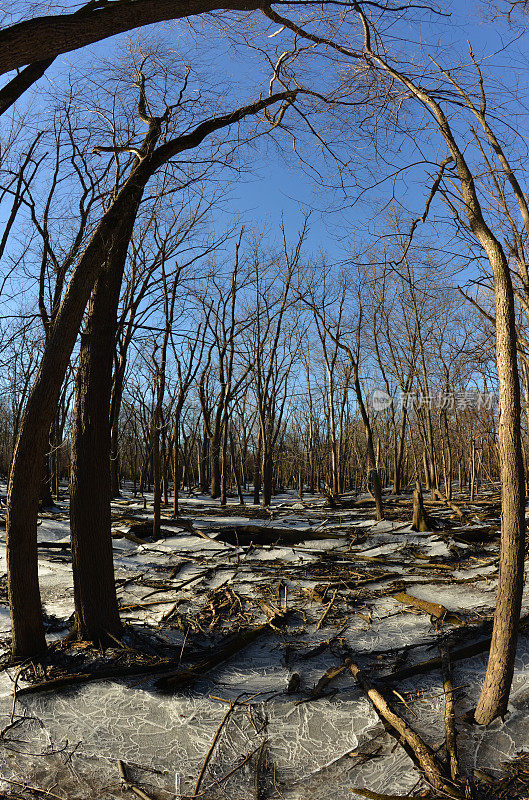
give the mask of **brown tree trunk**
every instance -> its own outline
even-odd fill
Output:
[[[166,434],[164,429],[162,440],[162,495],[164,508],[169,505],[169,491],[168,486],[169,480],[168,476],[169,472],[168,468],[167,447]]]
[[[395,429],[395,438],[394,469],[393,494],[399,495],[401,491],[402,471],[406,430],[407,414],[407,410],[403,406],[398,438],[396,428]]]
[[[116,319],[124,263],[127,247],[125,243],[115,250],[107,269],[98,280],[90,303],[86,326],[82,339],[79,363],[76,380],[76,392],[72,430],[70,491],[70,517],[75,610],[75,629],[79,638],[92,641],[98,645],[112,642],[111,637],[120,637],[122,629],[116,594],[111,533],[110,424],[109,418]]]
[[[254,455],[254,464],[253,497],[253,505],[259,505],[259,502],[261,490],[261,451],[262,447],[261,442],[261,433],[259,429],[258,435],[257,448]]]
[[[221,491],[221,465],[220,461],[221,451],[221,431],[219,430],[213,437],[210,442],[209,458],[210,468],[210,494],[213,499],[220,497]]]
[[[417,481],[417,485],[413,495],[413,509],[412,530],[420,532],[431,530],[431,523],[424,507],[423,498],[420,484]]]
[[[127,360],[126,347],[120,355],[114,372],[110,411],[111,439],[111,497],[119,497],[121,493],[120,478],[119,445],[119,422],[123,391],[123,385]]]
[[[498,589],[492,638],[486,676],[475,714],[477,723],[486,724],[506,712],[514,668],[524,577],[525,523],[525,486],[521,439],[521,408],[517,350],[517,336],[512,283],[508,261],[501,245],[484,218],[472,174],[441,107],[424,89],[415,85],[410,79],[387,64],[371,47],[367,20],[360,9],[365,35],[364,44],[366,52],[381,67],[406,87],[432,114],[449,151],[460,181],[462,198],[469,228],[486,253],[493,275],[496,312],[496,350],[498,374],[499,408],[498,443],[502,500],[502,516]],[[498,159],[516,197],[527,230],[529,226],[529,212],[527,201],[505,156],[485,117],[485,103],[479,111],[466,94],[460,90],[460,95],[474,113]],[[450,75],[446,76],[457,86]]]
[[[208,481],[206,465],[207,465],[207,457],[209,442],[205,427],[204,428],[200,444],[199,463],[199,488],[201,493],[205,494],[207,491],[207,485]]]
[[[239,470],[236,458],[235,446],[233,430],[230,424],[230,432],[229,436],[231,460],[232,468],[236,485],[238,499],[241,506],[245,505]]]
[[[161,480],[159,429],[159,416],[155,409],[153,417],[152,432],[151,438],[152,442],[152,459],[153,481],[153,536],[154,540],[160,538],[161,516]]]
[[[262,505],[267,508],[271,505],[273,490],[273,458],[272,453],[265,444],[262,448]]]
[[[180,426],[180,417],[179,413],[175,413],[173,424],[173,481],[174,485],[173,502],[173,515],[175,518],[179,516],[179,499],[180,471],[179,446],[180,442],[179,434]],[[199,483],[200,481],[200,464],[201,460],[199,456]]]
[[[221,437],[221,489],[220,500],[221,506],[226,506],[227,502],[227,446],[228,424],[228,420],[225,416],[223,425],[223,429]]]
[[[513,293],[508,265],[499,245],[496,251],[487,252],[493,268],[496,306],[496,347],[499,382],[499,409],[498,440],[502,502],[501,536],[498,587],[493,632],[486,676],[475,714],[476,722],[488,725],[496,716],[505,716],[513,675],[524,580],[525,536],[525,482],[521,441],[521,406],[516,345],[517,341]]]
[[[111,434],[110,445],[111,459],[110,463],[111,473],[111,498],[120,497],[121,493],[119,458],[118,435],[118,419],[113,420],[111,411]]]
[[[139,27],[157,22],[211,12],[223,8],[246,11],[255,10],[260,6],[247,1],[239,2],[232,0],[220,6],[210,0],[188,0],[176,6],[171,0],[142,0],[129,6],[100,8],[89,3],[79,12],[35,17],[5,28],[1,31],[0,74],[20,68],[35,61],[53,60],[59,54],[77,49],[114,35]]]
[[[15,659],[32,657],[46,648],[38,582],[37,525],[39,494],[42,470],[49,439],[49,432],[58,403],[62,384],[81,323],[85,308],[96,280],[104,265],[109,241],[112,241],[128,206],[141,198],[144,182],[135,175],[125,185],[97,227],[73,273],[49,334],[38,372],[29,395],[12,462],[8,491],[6,530],[8,580],[12,627],[12,652]]]
[[[166,142],[139,162],[96,227],[74,270],[48,336],[37,375],[29,394],[13,457],[8,488],[6,526],[7,572],[12,628],[12,652],[14,658],[23,659],[39,654],[46,648],[38,576],[37,524],[40,481],[49,439],[49,432],[58,404],[61,388],[89,298],[104,267],[109,249],[119,241],[119,234],[123,229],[123,220],[130,217],[131,209],[139,205],[146,183],[157,169],[178,153],[197,147],[209,134],[228,126],[277,102],[293,98],[296,94],[284,92],[272,95],[233,112],[201,123],[192,132]]]

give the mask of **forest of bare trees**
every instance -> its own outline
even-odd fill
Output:
[[[465,723],[507,725],[523,680],[525,611],[526,502],[529,461],[529,214],[527,160],[526,3],[512,2],[437,5],[367,0],[223,4],[158,0],[92,0],[83,6],[8,3],[0,33],[4,86],[0,91],[0,454],[3,596],[10,623],[1,634],[4,668],[16,675],[6,731],[14,725],[19,677],[26,693],[86,678],[93,664],[65,666],[65,652],[87,649],[109,671],[126,651],[128,675],[179,667],[189,637],[197,635],[192,681],[265,635],[276,636],[294,612],[312,646],[339,650],[340,666],[328,666],[309,699],[346,671],[367,696],[385,727],[410,753],[431,797],[513,797],[498,778],[495,792],[458,763],[452,663],[488,651],[478,670]],[[373,668],[348,626],[356,612],[371,627],[388,596],[430,616],[442,670],[446,760],[406,713],[416,688],[393,692],[404,708],[368,677]],[[179,536],[236,549],[237,567],[262,547],[273,545],[265,583],[279,587],[249,614],[235,576],[220,584],[214,576],[232,550],[211,567],[207,551],[178,552]],[[150,565],[127,566],[115,549],[125,520],[129,544],[182,558],[163,586]],[[253,797],[321,797],[316,791],[265,780],[265,740],[239,764],[254,763]],[[143,640],[125,612],[144,607],[135,596],[125,605],[122,587],[144,584],[156,594],[170,589],[171,609],[141,622]],[[309,588],[290,572],[298,543],[318,544],[319,583]],[[218,738],[231,713],[250,702],[235,691],[191,793],[172,796],[215,797],[221,783],[202,792]],[[454,613],[436,595],[436,576],[451,573],[455,607],[463,583],[478,596]],[[0,779],[34,797],[56,783],[17,782],[1,758]],[[57,548],[67,584],[50,589],[46,580]],[[191,582],[199,615],[175,622]],[[326,603],[314,630],[298,600]],[[421,583],[417,597],[407,591],[421,561],[435,571]],[[352,552],[375,573],[339,572]],[[173,584],[179,569],[193,562],[205,568],[196,578]],[[403,638],[375,651],[382,664],[408,641]],[[306,540],[285,534],[287,521],[308,533]],[[298,690],[301,677],[291,668],[287,694]],[[227,642],[214,635],[234,615]],[[470,627],[462,646],[449,627]],[[163,681],[173,689],[185,681],[178,671]],[[137,787],[118,758],[124,788]],[[389,557],[382,535],[403,546]],[[393,798],[368,786],[360,796]],[[343,549],[323,548],[342,536]],[[209,514],[220,528],[203,527]]]

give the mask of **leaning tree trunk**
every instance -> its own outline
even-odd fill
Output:
[[[50,508],[53,507],[54,503],[52,492],[52,468],[51,451],[53,439],[53,422],[52,424],[49,433],[47,452],[44,459],[43,467],[42,480],[40,489],[39,504],[42,509]]]
[[[104,265],[103,257],[129,203],[143,188],[138,187],[137,176],[133,175],[125,185],[97,227],[74,271],[48,337],[38,372],[29,395],[13,456],[8,489],[6,531],[8,587],[12,627],[12,655],[17,660],[35,656],[46,648],[38,578],[37,522],[42,469],[48,445],[49,432],[58,404],[61,388],[79,330],[85,309],[96,280]]]
[[[493,631],[487,671],[475,715],[476,722],[487,725],[496,717],[506,713],[514,669],[524,580],[525,536],[525,482],[520,428],[521,408],[516,342],[517,343],[513,292],[509,269],[499,243],[495,250],[486,252],[493,269],[496,307],[496,345],[499,386],[499,410],[498,441],[502,502],[501,537],[498,588]]]
[[[96,282],[104,267],[109,249],[119,239],[115,232],[120,230],[132,204],[139,203],[149,178],[173,156],[196,147],[210,134],[254,114],[275,103],[294,99],[296,92],[282,92],[270,96],[225,115],[204,121],[192,131],[162,144],[152,153],[140,160],[97,225],[74,270],[48,336],[38,372],[29,394],[12,461],[7,497],[6,537],[8,588],[12,627],[12,654],[15,659],[24,659],[41,653],[46,647],[38,577],[37,523],[41,471],[47,449],[48,434],[57,408],[61,387],[81,325],[85,309]],[[162,120],[154,120],[160,131]],[[152,134],[150,127],[143,145]]]
[[[107,268],[97,283],[90,303],[86,326],[82,339],[79,363],[76,380],[76,393],[72,431],[70,494],[70,513],[75,611],[75,629],[79,638],[101,644],[110,642],[112,637],[120,637],[122,628],[119,616],[115,582],[111,533],[110,408],[116,321],[127,243],[124,239],[124,244],[113,252]]]
[[[229,439],[230,445],[230,452],[232,469],[236,485],[237,494],[240,506],[244,506],[245,504],[239,469],[236,458],[235,446],[233,430],[232,426],[230,425]]]
[[[120,497],[121,493],[120,476],[119,449],[119,425],[120,401],[115,402],[111,401],[110,422],[111,420],[111,437],[110,441],[111,453],[111,497],[114,498]],[[114,392],[117,390],[115,386]]]
[[[472,173],[458,144],[445,114],[437,102],[421,87],[416,86],[410,79],[390,66],[371,48],[367,21],[360,10],[365,33],[364,46],[369,57],[408,89],[433,115],[450,154],[442,163],[436,186],[440,185],[444,167],[453,160],[460,182],[463,204],[470,229],[485,251],[493,273],[496,311],[496,348],[498,372],[499,412],[498,443],[502,500],[502,517],[498,589],[492,639],[486,676],[475,714],[477,723],[486,724],[506,712],[514,669],[524,576],[525,522],[525,488],[520,426],[521,406],[516,344],[517,340],[512,283],[507,259],[501,245],[484,218]],[[497,155],[505,176],[511,185],[524,217],[525,227],[529,230],[529,212],[526,199],[496,137],[486,121],[484,107],[479,112],[464,93],[460,93],[478,119],[491,146]]]

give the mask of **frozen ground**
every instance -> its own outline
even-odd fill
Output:
[[[356,786],[384,793],[406,794],[418,786],[419,776],[407,755],[385,732],[372,707],[347,671],[331,682],[319,698],[312,691],[324,673],[350,655],[373,677],[437,656],[439,640],[452,636],[454,648],[476,635],[472,626],[490,618],[495,601],[497,544],[454,544],[444,531],[417,534],[399,520],[376,524],[365,509],[329,510],[318,498],[306,498],[303,506],[293,495],[276,497],[272,520],[233,516],[205,497],[183,500],[184,516],[213,541],[174,526],[163,540],[139,544],[126,538],[114,538],[116,573],[123,618],[137,630],[151,628],[186,652],[211,640],[220,644],[233,627],[254,626],[267,620],[260,601],[288,610],[285,627],[254,643],[202,677],[191,687],[171,695],[160,693],[154,677],[139,676],[82,684],[51,693],[35,693],[19,697],[13,709],[14,670],[0,674],[0,791],[13,791],[29,784],[52,798],[123,797],[117,762],[126,762],[130,777],[152,797],[192,796],[217,730],[235,698],[238,702],[225,721],[199,786],[198,796],[242,800],[275,797],[291,800],[340,800],[353,797]],[[499,775],[500,766],[529,745],[529,637],[521,635],[508,717],[484,730],[465,723],[460,717],[475,706],[484,673],[486,654],[454,663],[459,741],[464,770]],[[435,749],[443,744],[443,685],[439,671],[396,681],[394,702]],[[63,634],[73,610],[71,568],[68,550],[40,550],[40,580],[50,640]],[[250,524],[259,528],[299,532],[303,538],[292,545],[239,545],[213,540],[227,530]],[[446,606],[468,624],[456,629],[397,601],[392,595],[404,587],[410,595]],[[61,508],[42,516],[39,542],[69,541],[66,501]],[[114,505],[114,514],[147,519],[142,501],[128,497]],[[239,605],[228,620],[209,611],[228,589]],[[9,620],[4,590],[0,607],[0,641],[8,648]],[[5,531],[0,531],[0,571],[5,574]],[[127,519],[115,520],[116,532],[129,530]],[[529,613],[529,592],[524,599],[522,614]]]

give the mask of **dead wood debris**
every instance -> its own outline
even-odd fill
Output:
[[[406,605],[409,605],[422,611],[435,618],[451,624],[460,626],[465,624],[463,620],[457,615],[451,612],[440,604],[427,601],[417,598],[403,591],[393,595],[393,598]]]
[[[454,698],[454,692],[452,678],[452,671],[449,648],[445,646],[441,646],[441,653],[445,700],[444,720],[445,724],[445,736],[446,748],[449,760],[451,777],[454,782],[458,779],[460,771],[457,750],[457,736],[455,723]]]
[[[403,668],[384,676],[384,682],[393,682],[400,681],[416,675],[428,673],[430,671],[442,668],[442,658],[439,656]],[[490,648],[491,634],[475,641],[451,650],[451,660],[453,661],[466,659],[487,651]],[[525,615],[520,619],[519,630],[521,631],[529,628],[529,615]]]
[[[463,796],[455,789],[454,784],[450,782],[437,758],[431,749],[404,719],[394,712],[383,695],[369,680],[363,671],[352,661],[349,665],[349,670],[359,684],[363,688],[372,704],[380,717],[386,725],[388,730],[399,742],[403,740],[412,756],[421,770],[430,786],[448,796],[455,798]]]
[[[451,540],[470,546],[455,549],[448,558],[427,556],[421,543],[401,549],[397,554],[372,556],[354,549],[371,536],[362,528],[356,530],[342,517],[311,510],[311,516],[324,518],[316,531],[303,531],[276,526],[234,525],[204,533],[180,519],[167,522],[167,535],[175,536],[176,528],[231,544],[228,566],[209,562],[203,551],[170,567],[169,579],[158,580],[140,575],[121,580],[123,610],[170,607],[158,624],[171,634],[170,627],[182,627],[193,643],[186,655],[187,667],[180,652],[173,658],[154,657],[133,664],[122,655],[107,656],[107,669],[89,670],[79,669],[76,674],[59,674],[44,667],[45,681],[37,668],[32,678],[38,683],[17,689],[17,695],[59,689],[84,682],[133,675],[162,674],[157,687],[168,692],[190,685],[261,637],[272,635],[285,622],[286,600],[295,605],[299,619],[305,613],[305,631],[351,623],[352,612],[371,622],[370,601],[385,595],[447,624],[462,627],[468,621],[439,603],[423,600],[407,592],[402,580],[428,571],[430,583],[447,583],[478,580],[479,576],[452,578],[452,570],[475,566],[478,558],[486,564],[496,563],[488,546],[498,534],[495,524],[463,529],[462,524],[477,513],[459,500],[461,507],[440,497],[438,501],[455,513],[458,519],[452,523],[444,509],[442,538],[448,545]],[[484,780],[477,775],[471,789],[462,781],[457,752],[452,662],[483,652],[491,645],[489,635],[458,646],[457,630],[441,637],[440,656],[414,664],[398,665],[394,672],[381,678],[383,684],[393,685],[404,678],[442,668],[445,698],[445,745],[448,767],[401,716],[395,713],[379,688],[373,685],[348,653],[337,666],[329,667],[301,703],[322,697],[338,677],[351,674],[367,694],[388,728],[415,754],[415,760],[431,788],[428,799],[473,797],[526,797],[529,784],[529,755],[523,753],[509,780],[524,791],[523,795],[510,794],[510,785],[502,781],[503,795],[497,789],[498,781],[483,789]],[[206,581],[222,569],[238,567],[260,577],[269,622],[258,625],[253,621],[258,610],[241,590],[226,583],[208,590]],[[245,763],[253,764],[253,797],[265,798],[266,738],[215,784],[229,777]],[[259,561],[253,557],[263,547],[292,545],[293,553],[307,553],[308,559],[294,563],[282,558]],[[392,500],[387,503],[391,518],[408,528],[411,500]],[[333,538],[349,544],[351,549],[328,552],[296,544]],[[195,795],[204,795],[203,786],[222,729],[218,730],[195,786]],[[333,637],[302,652],[300,645],[289,645],[299,661],[321,654],[330,647]],[[145,543],[134,532],[151,534],[151,523],[123,518],[122,524],[130,524],[130,539]],[[184,564],[194,562],[206,568],[179,582],[171,581]],[[230,631],[210,651],[197,650],[196,643],[226,630]],[[484,509],[485,524],[497,511],[497,500],[473,503],[473,507]],[[129,779],[124,766],[123,785],[144,800],[153,800]],[[306,682],[294,671],[285,693],[296,693]],[[364,788],[356,793],[377,800],[395,800]],[[42,543],[41,548],[69,549],[69,543]],[[414,645],[393,654],[405,660]],[[353,498],[344,498],[342,508],[353,507]],[[354,507],[370,509],[372,501],[363,501]],[[200,583],[203,592],[189,590],[190,585]],[[477,633],[469,624],[464,630],[474,637]],[[529,617],[522,619],[521,628],[529,626]],[[152,590],[140,596],[142,585]],[[443,574],[431,579],[432,569]],[[233,711],[233,700],[225,720]],[[155,598],[159,592],[170,597]]]
[[[188,668],[179,670],[163,677],[157,683],[158,688],[163,691],[174,691],[183,686],[190,686],[214,668],[230,658],[261,637],[276,631],[278,626],[284,623],[286,615],[276,614],[269,622],[243,631],[233,637],[222,647],[217,648],[215,653]]]
[[[127,775],[124,763],[120,760],[118,760],[118,770],[123,784],[123,788],[130,790],[137,796],[143,800],[152,800],[154,799],[143,790],[130,781]]]

